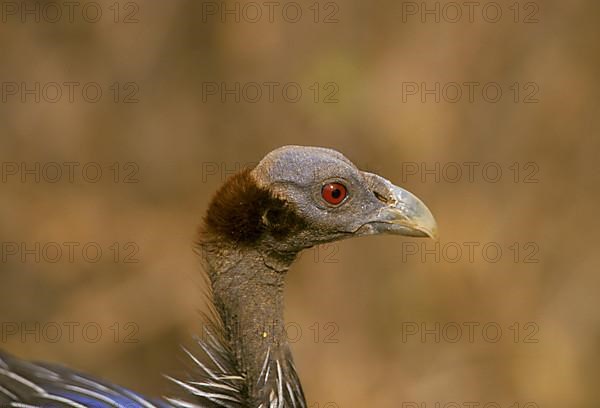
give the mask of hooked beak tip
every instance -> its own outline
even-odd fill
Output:
[[[439,236],[438,228],[436,223],[432,216],[432,222],[428,223],[431,225],[425,225],[425,223],[419,224],[414,226],[415,230],[422,232],[425,236],[434,240],[438,240]]]

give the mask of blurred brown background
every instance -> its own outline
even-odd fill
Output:
[[[0,347],[24,358],[60,362],[156,396],[168,391],[161,373],[179,375],[184,366],[178,344],[191,345],[204,305],[202,271],[191,247],[195,229],[213,193],[229,171],[259,160],[269,150],[288,143],[337,148],[361,167],[378,173],[420,195],[437,217],[441,233],[438,250],[434,243],[394,237],[353,240],[306,252],[288,277],[286,319],[303,332],[292,347],[309,402],[319,407],[398,407],[414,401],[421,408],[476,401],[483,407],[600,407],[600,319],[597,197],[598,193],[599,2],[591,1],[480,2],[472,11],[463,2],[324,1],[275,4],[271,22],[268,4],[254,3],[182,1],[80,2],[71,15],[64,2],[2,2],[1,49],[0,158],[2,164],[0,204]],[[465,163],[476,162],[473,180],[469,180]],[[479,82],[470,102],[466,83]],[[277,82],[271,102],[266,83]],[[470,243],[476,243],[472,260],[467,254]],[[498,87],[503,95],[493,103]],[[293,103],[298,87],[303,94]]]

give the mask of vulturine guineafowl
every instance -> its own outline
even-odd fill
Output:
[[[387,233],[419,237],[435,237],[436,223],[430,211],[418,198],[377,175],[361,171],[338,151],[315,147],[287,146],[272,151],[255,167],[230,177],[214,196],[200,230],[198,248],[206,265],[214,311],[205,324],[206,329],[199,344],[205,355],[197,356],[188,353],[196,369],[187,380],[168,377],[182,391],[180,396],[158,400],[147,399],[133,392],[69,369],[49,364],[30,363],[0,352],[0,407],[219,407],[286,408],[307,406],[284,331],[283,308],[283,291],[286,272],[300,251],[316,245],[352,237]]]

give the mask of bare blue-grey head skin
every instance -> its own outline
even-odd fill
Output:
[[[419,237],[437,237],[437,226],[433,215],[421,200],[406,190],[375,174],[361,171],[341,153],[329,148],[301,146],[284,146],[273,151],[266,155],[252,172],[257,182],[292,204],[300,215],[310,223],[311,227],[305,231],[306,236],[301,237],[295,236],[292,245],[297,244],[310,246],[349,237],[386,233]],[[321,190],[324,185],[331,182],[339,182],[346,186],[349,194],[342,204],[335,206],[328,203],[321,196]]]
[[[20,360],[0,351],[0,406],[18,407],[33,406],[71,407],[104,406],[135,408],[141,407],[268,408],[307,407],[285,334],[283,318],[283,291],[286,272],[300,251],[315,245],[353,237],[388,233],[418,237],[437,237],[437,226],[431,213],[417,197],[376,174],[361,171],[338,151],[318,147],[286,146],[270,152],[254,169],[245,170],[228,179],[211,200],[199,237],[198,247],[205,262],[214,314],[207,316],[199,343],[201,356],[188,352],[194,367],[187,379],[170,378],[177,386],[180,396],[161,400],[148,399],[123,388],[85,375],[70,369],[47,364],[34,364]],[[342,185],[347,194],[333,204],[323,196],[323,187]]]
[[[226,383],[234,392],[218,391],[206,384],[195,382],[193,386],[197,393],[209,393],[226,407],[307,407],[285,334],[283,316],[283,291],[285,274],[300,250],[320,244],[353,237],[388,233],[418,237],[437,237],[437,227],[434,217],[422,201],[412,194],[377,175],[359,170],[351,161],[335,150],[320,147],[286,146],[270,152],[241,180],[231,179],[216,195],[206,220],[208,231],[200,241],[207,265],[221,338],[220,352],[209,351],[225,368],[219,375],[232,375],[243,380]],[[346,186],[347,195],[341,203],[332,205],[322,197],[323,186],[333,182]],[[253,199],[244,200],[248,196],[261,196],[255,192],[248,192],[248,185],[267,192],[275,200]],[[233,226],[229,222],[233,213],[239,218]]]

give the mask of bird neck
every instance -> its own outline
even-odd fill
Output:
[[[238,369],[244,375],[250,406],[272,406],[273,402],[281,403],[285,406],[305,406],[304,397],[294,366],[284,327],[284,305],[283,296],[285,275],[297,253],[284,253],[257,247],[239,248],[231,245],[203,245],[216,309],[223,323],[225,340],[228,342]]]

